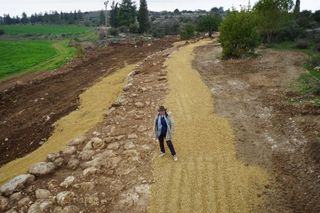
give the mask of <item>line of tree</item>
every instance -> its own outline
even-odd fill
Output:
[[[253,53],[255,48],[262,43],[268,46],[273,43],[287,41],[300,41],[300,44],[297,42],[297,46],[308,47],[311,42],[319,43],[319,51],[320,49],[320,34],[315,31],[320,25],[320,10],[314,12],[310,11],[300,11],[300,0],[292,1],[294,0],[259,0],[252,8],[244,8],[240,11],[231,11],[225,16],[221,26],[220,27],[220,40],[222,44],[224,56],[227,57],[240,57],[249,53]]]
[[[123,1],[119,4],[113,1],[111,6],[110,17],[110,24],[112,28],[125,27],[131,28],[134,29],[129,31],[137,31],[141,33],[149,32],[150,26],[149,13],[147,4],[146,0],[140,0],[140,6],[138,11],[137,12],[137,7],[133,1],[131,0],[122,0]]]
[[[12,17],[8,14],[5,14],[3,18],[3,24],[11,25],[12,24],[77,24],[83,21],[83,13],[79,10],[80,11],[68,12],[61,12],[53,11],[49,13],[45,12],[44,14],[42,13],[38,13],[32,14],[29,18],[25,12],[22,13],[21,17],[18,16]]]

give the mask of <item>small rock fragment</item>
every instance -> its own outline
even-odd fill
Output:
[[[51,192],[49,190],[43,189],[37,189],[35,193],[37,199],[47,199],[51,196]]]
[[[75,181],[75,177],[73,176],[69,176],[66,178],[65,179],[60,185],[62,187],[67,188],[71,186],[74,182]]]
[[[72,192],[68,191],[65,191],[58,193],[56,197],[57,201],[58,204],[62,206],[64,206],[73,202],[75,197],[75,194]]]

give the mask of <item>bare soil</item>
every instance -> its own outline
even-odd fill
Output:
[[[139,44],[138,46],[126,44],[117,44],[104,48],[89,52],[84,58],[75,61],[63,68],[54,72],[33,73],[0,82],[0,166],[10,161],[23,156],[31,152],[44,143],[51,134],[53,130],[53,124],[59,119],[77,108],[79,104],[79,96],[86,88],[90,86],[99,78],[105,76],[122,67],[126,64],[136,63],[146,57],[153,53],[170,47],[175,39],[169,38],[158,40]]]
[[[270,49],[259,49],[257,58],[221,61],[221,48],[216,39],[211,45],[200,47],[196,50],[196,58],[193,65],[199,72],[214,96],[214,104],[215,112],[229,120],[234,130],[236,138],[237,157],[242,160],[248,165],[258,165],[267,168],[274,177],[259,196],[263,197],[265,201],[260,207],[260,212],[320,212],[320,188],[319,147],[320,111],[319,107],[309,104],[305,104],[299,101],[300,96],[295,90],[295,83],[300,74],[304,72],[302,66],[306,57],[303,53],[291,51],[278,51]]]

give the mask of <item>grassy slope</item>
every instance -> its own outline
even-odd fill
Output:
[[[6,78],[15,74],[18,74],[23,72],[27,72],[43,70],[51,70],[57,68],[61,66],[70,58],[75,55],[76,51],[74,48],[69,48],[66,41],[0,41],[0,79]]]
[[[85,33],[91,30],[91,28],[83,26],[69,25],[0,25],[0,29],[4,30],[6,34],[14,35],[19,34],[40,35],[46,35],[51,34],[55,35],[64,34],[76,34]]]
[[[296,44],[293,42],[281,42],[283,43],[274,44],[272,47],[278,50],[292,50],[301,51],[308,55],[309,59],[305,62],[304,67],[304,68],[309,71],[300,75],[297,86],[299,91],[301,94],[306,96],[306,100],[307,100],[311,99],[316,105],[320,106],[320,99],[319,95],[315,95],[316,91],[319,91],[320,76],[320,72],[315,70],[313,65],[311,64],[314,63],[319,64],[320,62],[320,53],[314,50],[314,48],[312,45],[307,49],[300,49],[296,48]]]

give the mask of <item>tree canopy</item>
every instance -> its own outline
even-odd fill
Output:
[[[202,32],[207,32],[209,33],[209,37],[212,37],[213,32],[217,31],[220,24],[222,20],[221,16],[218,14],[210,14],[208,15],[199,17],[197,24],[197,31]]]
[[[140,0],[140,7],[138,13],[138,17],[137,17],[139,24],[139,29],[140,33],[143,33],[148,31],[150,27],[149,14],[146,0]]]
[[[119,26],[128,26],[128,28],[131,24],[135,24],[136,20],[136,6],[132,0],[122,0],[122,2],[120,5],[119,9],[118,20]]]

